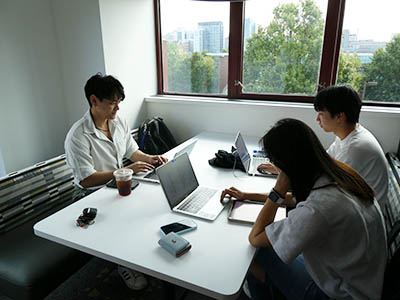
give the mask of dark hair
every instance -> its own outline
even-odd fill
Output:
[[[292,184],[292,192],[298,202],[306,200],[316,181],[320,176],[325,174],[331,178],[336,184],[352,194],[358,196],[366,205],[372,204],[375,192],[356,171],[349,166],[333,159],[329,155],[325,150],[317,137],[310,127],[301,121],[287,118],[279,121],[259,140],[271,162],[287,174]]]
[[[86,83],[84,89],[85,95],[91,107],[90,98],[91,95],[95,95],[101,102],[104,99],[108,99],[112,100],[116,97],[120,98],[121,102],[125,98],[124,89],[122,85],[119,80],[118,80],[112,76],[108,75],[108,76],[98,73],[91,77]]]
[[[314,107],[316,111],[327,111],[331,114],[332,118],[342,112],[346,115],[347,123],[353,124],[358,123],[359,119],[360,112],[362,105],[362,101],[358,94],[352,87],[348,86],[331,86],[324,89],[317,94],[314,100]]]

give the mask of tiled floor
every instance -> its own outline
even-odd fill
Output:
[[[45,300],[135,300],[165,299],[166,293],[165,285],[161,280],[151,277],[147,277],[149,283],[147,288],[141,291],[134,291],[127,288],[117,272],[117,266],[110,262],[102,260],[98,258],[94,258],[82,268],[44,299]],[[188,290],[184,300],[211,300],[211,298],[205,296]],[[185,291],[181,288],[175,288],[176,300]],[[238,300],[250,300],[243,292],[239,296]],[[0,300],[10,300],[6,297],[0,296]]]

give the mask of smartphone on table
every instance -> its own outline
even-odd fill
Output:
[[[111,180],[105,185],[108,187],[113,188],[117,188],[117,186],[115,178]],[[131,186],[131,190],[133,190],[135,188],[139,185],[139,182],[136,180],[132,180]]]
[[[165,235],[171,232],[175,232],[176,234],[180,234],[197,229],[197,225],[193,220],[189,219],[185,219],[179,221],[168,224],[160,227],[160,229],[161,233]]]

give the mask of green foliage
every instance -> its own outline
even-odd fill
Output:
[[[206,55],[206,52],[202,53],[194,52],[190,57],[185,51],[181,49],[174,43],[169,42],[167,45],[167,61],[168,87],[166,91],[171,92],[209,94],[211,93],[218,94],[218,61],[213,59],[213,57]]]
[[[191,81],[192,93],[217,93],[217,89],[216,91],[214,82],[219,78],[216,76],[217,72],[216,65],[212,57],[196,52],[191,56]]]
[[[186,53],[186,52],[179,48],[177,46],[175,43],[167,43],[167,69],[163,72],[167,71],[168,77],[168,88],[165,89],[166,91],[171,92],[189,93],[191,90],[190,71],[191,73],[190,64],[190,57]]]
[[[244,55],[243,78],[246,92],[265,93],[281,93],[312,94],[316,89],[318,77],[324,22],[321,16],[321,12],[312,0],[304,0],[298,5],[292,3],[280,5],[274,9],[274,18],[266,28],[261,28],[247,40],[247,47]]]
[[[396,102],[400,102],[400,34],[398,34],[387,44],[385,49],[378,49],[373,56],[372,62],[365,67],[365,82],[377,82],[377,86],[367,87],[365,94],[365,99],[376,101]]]
[[[357,91],[361,93],[362,83],[365,81],[363,72],[362,71],[362,63],[360,59],[357,54],[353,55],[347,52],[345,53],[341,52],[340,54],[337,80],[337,84],[345,85],[349,85],[353,87]]]

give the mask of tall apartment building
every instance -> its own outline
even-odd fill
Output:
[[[373,53],[380,48],[385,48],[387,42],[377,42],[373,40],[358,40],[357,35],[355,34],[351,34],[349,30],[345,29],[342,34],[341,50],[344,52],[348,52],[358,56],[363,64],[371,62],[373,57]]]
[[[252,34],[255,33],[256,33],[256,25],[250,18],[246,18],[245,20],[244,35],[244,40],[246,40],[251,37]]]
[[[200,52],[206,51],[212,53],[221,53],[223,48],[223,41],[224,33],[223,22],[219,21],[214,22],[202,22],[198,23],[198,30],[195,35],[194,50]]]

